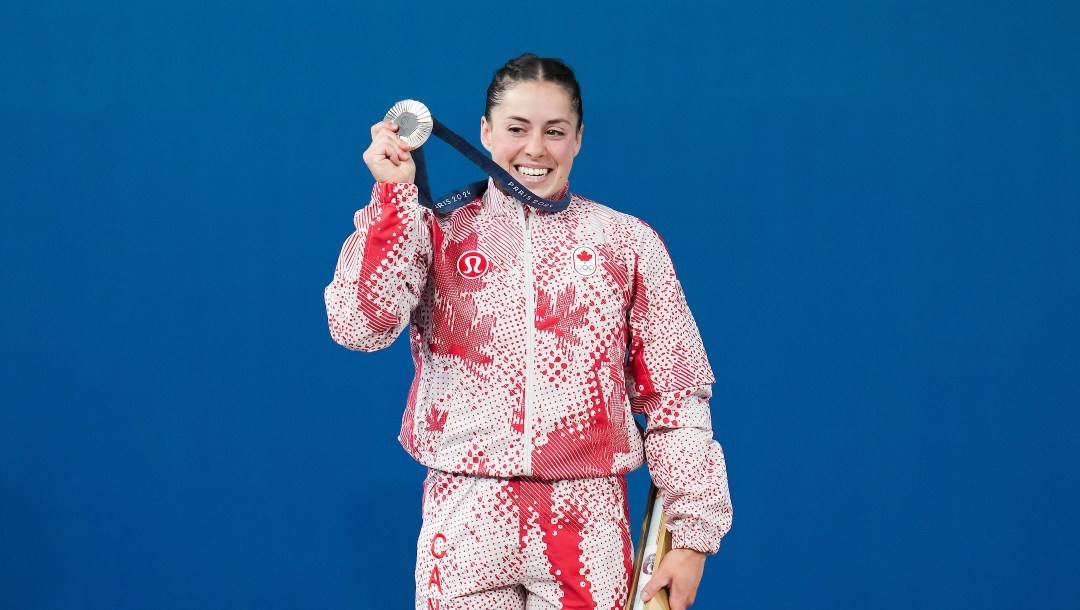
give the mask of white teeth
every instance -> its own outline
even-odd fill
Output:
[[[543,176],[550,172],[550,169],[540,168],[533,168],[521,166],[517,166],[517,170],[524,175],[528,176],[537,177]]]

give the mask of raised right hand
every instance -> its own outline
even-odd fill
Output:
[[[384,120],[372,126],[371,130],[372,138],[372,143],[364,153],[363,158],[370,172],[377,182],[413,183],[415,179],[416,167],[405,141],[396,135],[399,126],[389,120]]]

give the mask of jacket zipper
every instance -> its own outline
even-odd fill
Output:
[[[526,327],[525,381],[524,398],[523,444],[524,448],[522,476],[532,476],[531,454],[533,450],[532,439],[532,390],[534,370],[535,299],[533,287],[534,279],[533,274],[531,232],[528,212],[523,204],[519,204],[519,216],[522,224],[524,243],[523,255],[525,287],[526,313],[525,317]]]

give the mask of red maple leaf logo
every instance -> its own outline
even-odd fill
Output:
[[[593,257],[587,250],[583,250],[578,254],[577,258],[583,262],[587,262],[593,258]]]
[[[448,411],[441,411],[432,405],[426,416],[426,431],[435,431],[442,432],[446,423],[448,415]]]

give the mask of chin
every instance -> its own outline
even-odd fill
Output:
[[[537,196],[546,199],[550,199],[558,193],[566,183],[565,179],[553,181],[544,181],[543,183],[533,186],[524,181],[519,182]]]

